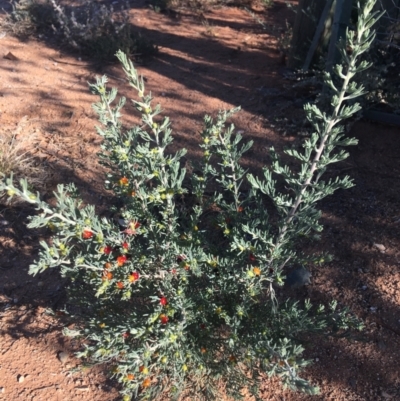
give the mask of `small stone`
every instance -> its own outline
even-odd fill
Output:
[[[10,224],[7,220],[3,219],[0,220],[0,225],[5,226],[9,225]]]
[[[19,383],[23,383],[25,379],[26,378],[22,375],[18,375],[17,378],[17,379]]]
[[[362,290],[365,290],[363,291],[367,290],[368,287],[365,285],[363,287],[362,285]]]
[[[0,387],[0,393],[5,393],[5,388],[4,387]]]
[[[87,386],[79,386],[74,388],[78,391],[89,391],[89,387]]]
[[[298,288],[308,284],[310,284],[311,273],[305,268],[302,266],[298,266],[292,270],[287,274],[285,284],[288,286],[292,288]]]
[[[62,351],[58,353],[58,358],[61,363],[64,364],[69,360],[69,356],[67,352]]]
[[[319,360],[319,358],[315,358],[315,361],[318,362]]]
[[[370,307],[371,312],[376,312],[377,308],[378,307]]]
[[[14,53],[9,52],[5,55],[4,54],[4,58],[10,60],[15,61],[19,59],[13,54]]]
[[[38,287],[41,287],[45,284],[41,281],[39,281],[37,284]]]
[[[381,252],[385,252],[386,248],[383,244],[379,244],[375,243],[372,245],[376,248]]]

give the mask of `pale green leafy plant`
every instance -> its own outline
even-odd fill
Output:
[[[59,268],[63,277],[70,278],[69,293],[74,313],[77,329],[65,333],[85,338],[85,348],[78,355],[93,363],[111,363],[113,376],[120,382],[123,399],[157,400],[163,394],[170,399],[188,398],[208,400],[217,398],[221,387],[232,398],[241,400],[244,388],[260,400],[258,388],[264,375],[279,375],[285,387],[314,394],[319,390],[298,375],[309,362],[302,357],[304,336],[313,333],[344,335],[351,329],[359,329],[362,325],[344,309],[339,311],[334,301],[326,308],[277,298],[275,288],[284,284],[286,267],[309,263],[322,263],[322,256],[302,254],[295,249],[301,237],[322,231],[316,203],[340,188],[350,188],[353,184],[349,177],[321,180],[328,165],[348,157],[342,147],[355,144],[356,140],[345,137],[340,123],[358,111],[360,107],[352,100],[363,94],[363,87],[353,82],[353,76],[368,67],[366,62],[357,63],[360,55],[368,49],[374,37],[371,29],[377,17],[373,10],[374,0],[368,0],[359,10],[357,30],[347,32],[347,43],[341,46],[343,64],[335,67],[335,78],[326,73],[325,81],[332,91],[331,110],[324,111],[313,105],[306,105],[305,111],[315,131],[304,141],[302,150],[290,149],[285,153],[301,162],[296,172],[281,163],[275,151],[271,149],[272,165],[263,169],[263,177],[248,174],[240,163],[241,156],[252,146],[251,141],[242,145],[242,138],[226,120],[235,110],[219,113],[216,119],[206,116],[201,134],[203,157],[189,177],[182,163],[183,149],[173,154],[167,151],[173,139],[169,119],[161,116],[160,105],[153,108],[151,95],[146,93],[143,79],[123,52],[117,54],[130,84],[137,93],[139,99],[132,101],[142,117],[141,124],[125,130],[120,120],[125,98],[116,103],[117,89],[106,89],[107,77],[102,77],[89,87],[100,98],[94,107],[102,125],[97,130],[103,139],[100,159],[107,169],[106,188],[113,191],[121,206],[112,208],[116,219],[99,218],[93,206],[82,205],[74,185],[58,185],[57,206],[50,206],[29,190],[24,179],[15,187],[11,176],[0,183],[0,190],[19,197],[36,206],[39,212],[30,219],[29,227],[48,227],[53,230],[52,241],[43,241],[39,259],[29,268],[32,275],[53,267]],[[272,200],[276,211],[266,210],[266,197]],[[275,176],[284,182],[284,192],[278,191]],[[210,187],[219,190],[210,196]]]

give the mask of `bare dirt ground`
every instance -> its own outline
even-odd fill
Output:
[[[321,204],[325,229],[320,242],[305,244],[311,248],[332,253],[334,261],[320,268],[310,266],[313,276],[311,286],[293,291],[293,295],[300,298],[308,297],[316,303],[337,299],[341,307],[348,306],[366,325],[365,330],[352,339],[317,338],[307,346],[306,356],[315,362],[304,372],[304,377],[321,387],[321,395],[313,397],[283,391],[277,380],[265,380],[261,395],[266,400],[296,401],[305,400],[359,401],[364,400],[400,400],[400,134],[399,129],[362,120],[353,126],[351,134],[359,139],[359,145],[351,149],[351,158],[332,168],[331,174],[350,174],[357,185],[350,190],[338,192]],[[284,56],[279,50],[278,39],[295,17],[281,0],[265,11],[259,6],[254,7],[255,14],[266,21],[265,29],[245,10],[233,7],[214,8],[199,13],[186,9],[167,14],[154,12],[140,0],[132,2],[132,23],[145,35],[153,39],[160,47],[159,55],[138,67],[156,101],[161,103],[165,114],[170,116],[175,134],[175,146],[188,148],[188,158],[198,158],[199,132],[204,114],[241,105],[243,110],[232,119],[246,139],[253,139],[256,143],[243,162],[253,171],[269,162],[268,148],[298,143],[302,138],[292,132],[275,130],[274,118],[299,110],[307,95],[293,90],[293,83],[285,78]],[[118,65],[96,65],[82,56],[70,54],[46,37],[21,41],[8,35],[0,38],[0,129],[13,129],[24,120],[20,136],[33,132],[35,138],[25,145],[48,175],[43,190],[46,197],[58,182],[76,182],[86,202],[95,203],[99,211],[107,210],[107,198],[102,188],[102,174],[96,156],[100,142],[94,128],[96,120],[90,104],[97,100],[89,93],[87,81],[93,81],[96,75],[108,74],[111,84],[129,97],[129,90]],[[25,218],[33,211],[18,205],[12,206],[2,205],[0,211],[0,400],[50,401],[55,400],[110,401],[119,399],[117,384],[107,379],[106,368],[88,368],[72,355],[81,345],[63,336],[62,327],[67,323],[59,312],[65,301],[62,281],[55,270],[36,277],[28,276],[28,266],[37,254],[40,240],[47,235],[42,231],[28,231]],[[134,122],[136,118],[128,106],[126,122]],[[11,51],[15,59],[2,58]],[[0,6],[9,7],[8,2],[0,1]]]

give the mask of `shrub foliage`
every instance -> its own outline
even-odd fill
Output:
[[[280,376],[285,386],[312,394],[319,390],[298,375],[307,362],[303,357],[302,339],[311,332],[338,334],[361,325],[345,310],[338,311],[335,301],[327,308],[278,299],[273,289],[284,284],[286,267],[322,262],[321,255],[304,255],[295,248],[301,237],[322,231],[315,203],[333,192],[353,185],[349,177],[321,180],[328,165],[347,158],[343,147],[355,144],[355,140],[344,135],[340,122],[360,110],[353,99],[363,94],[363,87],[352,81],[356,73],[367,68],[369,64],[356,61],[369,47],[374,37],[371,28],[378,16],[372,10],[375,0],[368,0],[359,10],[357,30],[347,32],[347,42],[340,46],[343,64],[336,66],[334,76],[326,74],[325,81],[332,91],[331,110],[322,111],[315,105],[306,105],[305,111],[315,130],[304,142],[302,150],[288,149],[286,154],[300,161],[297,171],[283,164],[271,148],[272,165],[264,168],[261,176],[249,175],[240,163],[241,156],[251,147],[226,121],[236,110],[220,112],[216,118],[206,116],[201,134],[202,159],[188,175],[182,163],[183,149],[173,153],[167,151],[173,140],[169,119],[163,116],[159,105],[153,107],[151,95],[146,93],[143,79],[123,52],[117,54],[130,84],[137,93],[134,103],[142,122],[126,130],[121,123],[121,112],[126,99],[116,101],[117,89],[107,90],[107,77],[99,77],[89,88],[100,100],[93,106],[102,125],[96,129],[103,139],[99,157],[108,171],[105,183],[119,201],[119,207],[111,207],[115,219],[100,218],[92,205],[83,205],[74,185],[59,185],[56,193],[57,205],[52,207],[29,190],[24,179],[15,187],[11,176],[0,182],[0,189],[37,206],[39,213],[31,218],[29,227],[49,227],[53,232],[51,241],[43,242],[39,258],[31,267],[30,272],[36,274],[52,267],[59,268],[63,276],[70,278],[69,291],[71,303],[81,306],[72,310],[79,329],[65,334],[85,337],[85,349],[78,355],[94,363],[108,362],[113,366],[112,374],[122,385],[123,398],[157,399],[162,393],[171,399],[188,396],[192,399],[215,399],[221,387],[231,397],[241,400],[244,387],[259,400],[258,388],[264,374]],[[266,198],[273,202],[275,213],[266,209]],[[284,186],[277,185],[277,177],[284,182]]]

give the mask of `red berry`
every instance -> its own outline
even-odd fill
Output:
[[[139,280],[140,275],[139,274],[138,272],[132,272],[129,277],[129,281],[131,282],[135,282],[135,281]]]
[[[118,257],[117,258],[117,262],[118,266],[122,266],[127,260],[127,256],[123,255],[122,255]]]
[[[166,314],[161,314],[160,316],[160,320],[162,324],[167,324],[169,320],[168,316],[164,315]]]
[[[126,242],[125,241],[122,245],[122,246],[124,249],[128,249],[129,248],[129,244]]]
[[[128,338],[130,334],[128,333],[130,332],[124,332],[122,335],[124,339]]]
[[[160,299],[160,303],[162,306],[166,306],[168,303],[168,301],[166,297],[161,297]]]
[[[94,234],[93,233],[91,230],[87,229],[85,229],[82,234],[82,238],[84,239],[88,239],[92,238]]]
[[[104,254],[108,255],[111,254],[112,250],[113,250],[111,246],[108,246],[104,247],[104,251],[103,249]]]
[[[124,283],[122,282],[117,282],[117,284],[116,284],[118,288],[119,289],[123,289],[124,287]]]

